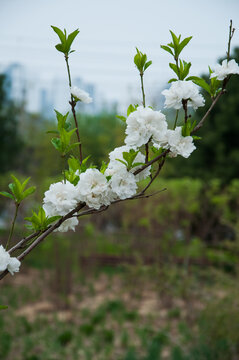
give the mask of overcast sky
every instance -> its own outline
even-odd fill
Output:
[[[145,74],[146,90],[146,96],[153,96],[156,90],[162,88],[167,80],[171,77],[173,72],[167,66],[171,56],[160,49],[160,44],[165,44],[170,41],[169,28],[184,37],[192,35],[193,39],[183,54],[184,60],[192,62],[191,75],[197,75],[206,71],[208,65],[214,66],[218,57],[224,56],[227,45],[229,22],[231,18],[237,30],[233,40],[233,46],[239,46],[239,0],[137,0],[37,0],[0,0],[0,65],[2,69],[12,62],[19,62],[24,64],[33,80],[47,83],[54,77],[66,78],[65,66],[63,56],[55,50],[54,46],[57,42],[57,37],[50,27],[51,24],[65,29],[70,32],[79,27],[80,33],[73,47],[77,51],[71,55],[70,62],[73,76],[82,78],[87,82],[95,83],[99,92],[107,99],[125,101],[129,94],[133,97],[139,93],[139,78],[133,63],[133,58],[136,46],[142,51],[147,53],[149,59],[153,60],[153,65]]]

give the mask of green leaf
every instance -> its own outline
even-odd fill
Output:
[[[22,191],[24,191],[25,188],[30,179],[30,177],[29,177],[22,183],[21,190]]]
[[[192,36],[186,38],[179,44],[178,48],[179,52],[179,55],[184,48],[189,42],[192,38]]]
[[[172,38],[174,46],[176,46],[176,48],[179,44],[179,40],[177,36],[170,30],[170,31]]]
[[[187,81],[190,80],[197,85],[201,87],[210,94],[211,94],[211,92],[210,85],[203,79],[199,77],[193,76],[186,78]]]
[[[116,115],[116,118],[120,119],[121,121],[126,122],[126,117],[118,115]]]
[[[71,46],[75,38],[79,33],[80,32],[77,28],[76,30],[69,34],[67,39],[66,42],[66,52],[69,53],[70,51]]]
[[[101,169],[100,167],[100,172],[104,174],[106,169],[107,169],[107,165],[109,165],[103,161],[102,160]]]
[[[169,46],[161,45],[160,47],[164,50],[171,54],[173,57],[174,55],[174,53],[173,52]]]
[[[133,112],[137,110],[138,105],[134,105],[130,104],[127,110],[127,116],[128,116]]]
[[[149,62],[146,62],[144,67],[144,71],[150,66],[152,65],[152,61],[147,61]]]
[[[60,52],[65,53],[65,48],[62,44],[58,44],[54,47]]]
[[[122,163],[127,167],[127,163],[124,161],[120,159],[115,159],[118,161]]]
[[[64,33],[59,28],[55,26],[51,26],[52,28],[56,33],[58,35],[61,42],[63,44],[65,43],[66,37]]]
[[[48,218],[46,218],[46,224],[47,226],[56,221],[60,219],[62,217],[60,216],[53,216]]]
[[[175,72],[178,77],[180,76],[179,71],[176,65],[177,64],[169,63],[170,68]]]
[[[12,194],[8,193],[9,192],[2,191],[1,193],[0,191],[0,195],[7,197],[13,200],[15,200]]]
[[[168,83],[172,83],[173,82],[178,81],[178,79],[174,78],[173,78],[169,80]]]
[[[36,188],[37,187],[33,186],[29,188],[24,191],[21,197],[22,197],[22,200],[29,196],[30,195],[35,192]]]
[[[4,310],[8,308],[8,306],[0,305],[0,310]]]
[[[56,149],[56,150],[61,151],[61,140],[58,138],[53,138],[52,137],[51,142]]]

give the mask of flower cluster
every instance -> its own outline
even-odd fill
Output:
[[[216,65],[215,70],[211,75],[210,78],[214,78],[215,77],[219,80],[224,80],[228,75],[235,74],[239,74],[239,67],[235,60],[233,59],[228,62],[227,61],[226,59],[222,61],[222,65],[218,64]]]
[[[72,86],[70,89],[70,91],[73,97],[74,97],[76,101],[80,101],[87,104],[92,102],[92,99],[88,93],[81,89],[75,86]]]
[[[19,272],[19,268],[21,264],[19,260],[15,257],[11,257],[9,253],[4,248],[1,244],[0,247],[0,271],[3,271],[8,270],[13,276],[14,272]]]
[[[139,147],[144,144],[148,143],[151,140],[156,142],[160,142],[164,137],[167,130],[167,124],[165,115],[159,111],[155,111],[148,107],[146,108],[139,106],[136,111],[132,112],[128,117],[126,121],[127,126],[126,131],[126,135],[125,143],[130,146]]]
[[[166,121],[166,117],[159,111],[155,111],[150,108],[137,107],[137,110],[130,114],[126,121],[127,126],[126,131],[127,137],[126,135],[125,143],[133,146],[137,149],[142,145],[146,144],[151,140],[156,148],[160,148],[169,149],[171,153],[171,156],[175,156],[180,155],[188,159],[189,156],[196,147],[193,143],[193,138],[190,136],[182,136],[182,128],[178,127],[174,130],[170,130]],[[149,170],[145,169],[140,175],[140,179],[149,176]],[[187,95],[193,100],[194,90],[190,93],[188,89]],[[194,85],[191,89],[195,90]],[[202,95],[198,94],[198,98]],[[164,91],[170,91],[169,89]],[[190,86],[195,84],[192,83]]]
[[[204,106],[204,102],[205,102],[203,97],[199,92],[199,87],[196,85],[191,81],[185,81],[180,80],[173,82],[170,88],[170,89],[165,90],[161,93],[165,96],[165,108],[173,108],[178,110],[178,109],[182,108],[183,103],[182,102],[183,100],[187,100],[187,106],[196,109],[200,107]]]
[[[64,182],[60,182],[51,184],[49,190],[45,192],[45,196],[43,200],[43,208],[47,216],[52,217],[50,216],[55,216],[59,215],[63,216],[75,208],[77,204],[77,192],[76,187],[72,184],[69,181]],[[70,218],[63,222],[57,230],[61,232],[66,232],[69,230],[73,230],[78,224],[78,218]]]

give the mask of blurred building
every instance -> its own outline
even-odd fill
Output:
[[[47,79],[39,78],[39,74],[28,72],[22,64],[15,63],[2,70],[5,73],[7,78],[7,86],[6,90],[8,98],[14,101],[16,105],[32,113],[40,113],[47,118],[51,118],[55,116],[54,109],[64,113],[70,110],[69,102],[70,98],[70,94],[68,84],[66,78],[45,78]],[[73,85],[78,87],[89,93],[93,99],[93,103],[87,104],[79,103],[77,106],[82,113],[93,114],[100,112],[105,106],[97,95],[96,89],[94,84],[85,82],[79,77],[72,80]]]

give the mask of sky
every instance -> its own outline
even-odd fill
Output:
[[[66,28],[69,33],[79,27],[80,32],[72,48],[77,51],[70,56],[70,66],[73,77],[80,77],[86,82],[95,84],[99,96],[107,101],[117,101],[126,106],[130,99],[137,99],[140,95],[140,80],[133,62],[136,46],[143,52],[148,54],[148,59],[153,61],[153,65],[145,72],[145,82],[146,100],[152,101],[166,85],[167,81],[173,75],[167,64],[172,60],[169,54],[160,49],[160,44],[167,44],[170,40],[169,28],[183,37],[194,36],[182,55],[182,59],[192,62],[191,75],[199,75],[206,72],[209,64],[213,69],[218,58],[225,56],[227,47],[229,22],[231,18],[236,31],[233,40],[232,47],[239,46],[239,0],[233,0],[136,0],[84,0],[0,0],[0,69],[4,69],[13,62],[23,63],[32,82],[36,82],[48,84],[54,79],[64,79],[67,85],[67,77],[63,55],[57,52],[54,47],[58,41],[56,34],[52,31],[50,25]]]

